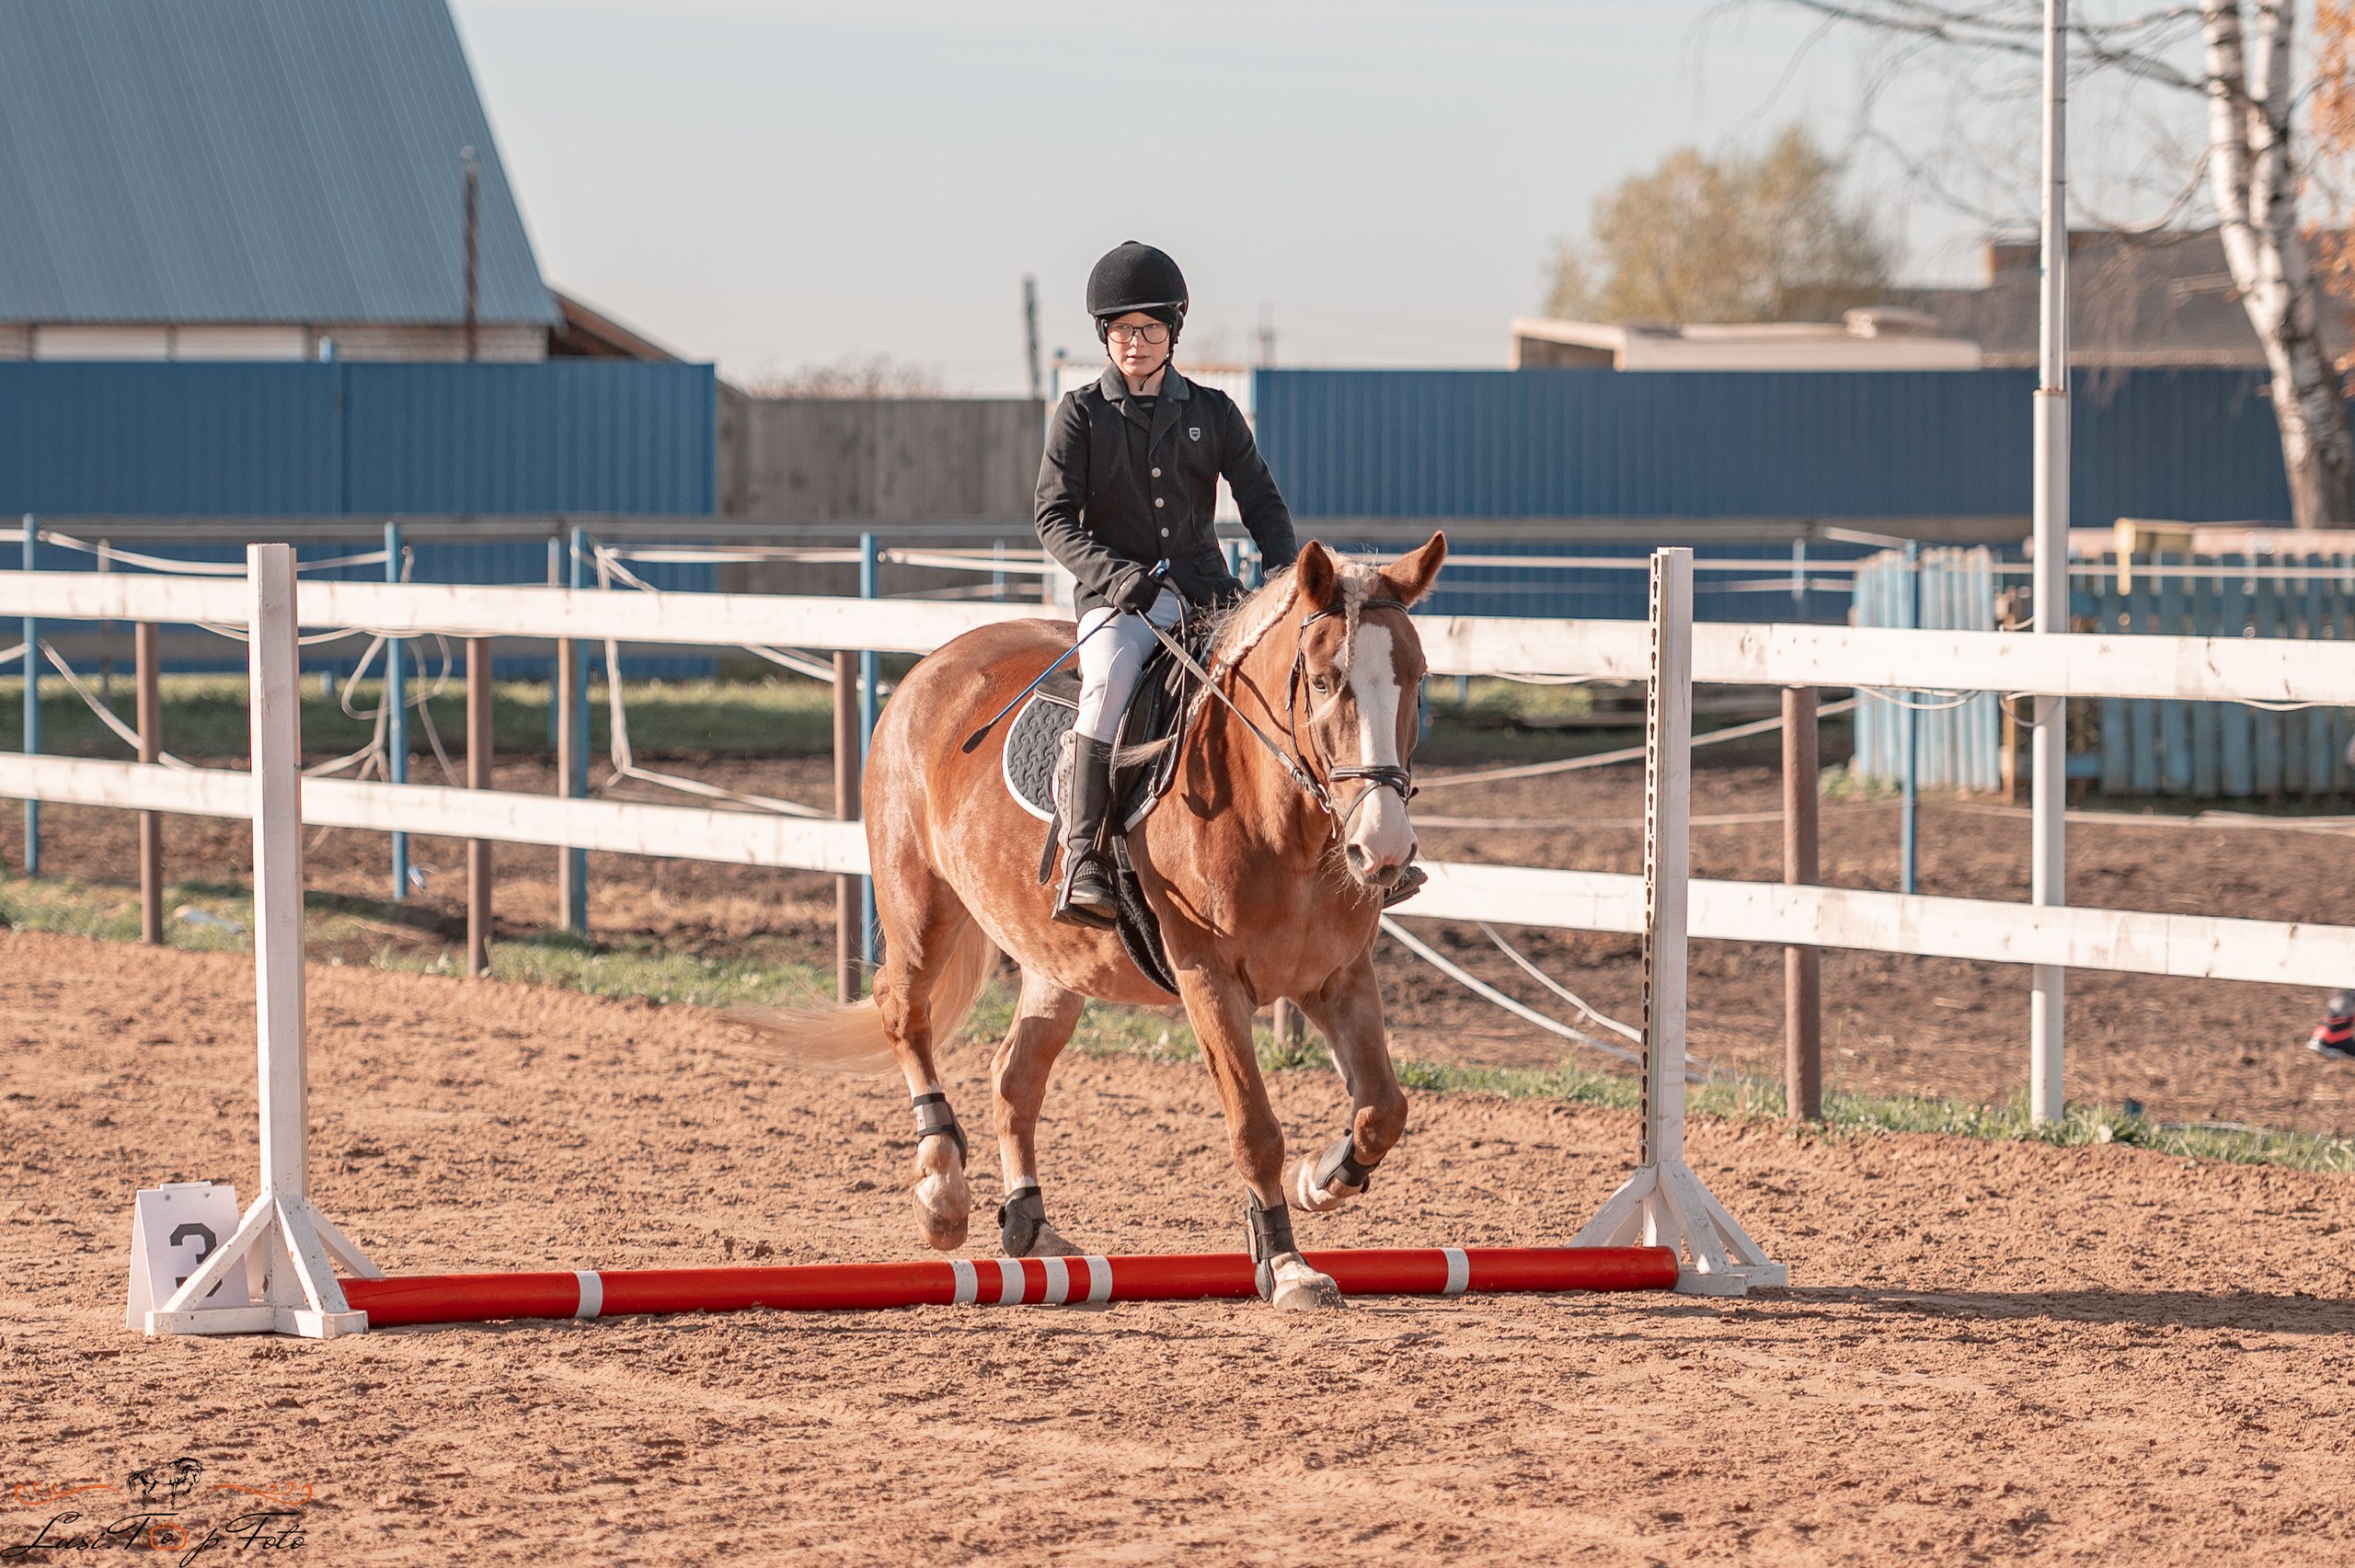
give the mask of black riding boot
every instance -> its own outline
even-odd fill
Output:
[[[1110,745],[1068,731],[1064,739],[1068,748],[1059,800],[1065,872],[1052,916],[1058,921],[1097,929],[1111,929],[1117,922],[1117,902],[1111,870],[1098,843],[1110,806]]]

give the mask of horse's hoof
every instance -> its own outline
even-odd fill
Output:
[[[911,1194],[925,1241],[936,1250],[949,1251],[962,1247],[967,1238],[971,1208],[971,1192],[961,1172],[929,1173],[917,1181]]]
[[[1316,1186],[1315,1163],[1306,1156],[1297,1163],[1288,1196],[1293,1207],[1305,1212],[1325,1213],[1338,1209],[1344,1202],[1361,1194],[1365,1188],[1350,1186],[1337,1179],[1329,1188]]]
[[[1274,1287],[1269,1301],[1278,1310],[1315,1311],[1340,1308],[1344,1299],[1334,1280],[1310,1267],[1296,1253],[1283,1255],[1273,1261]]]

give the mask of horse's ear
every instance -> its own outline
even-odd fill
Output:
[[[1447,548],[1444,532],[1436,532],[1425,544],[1415,551],[1380,568],[1379,575],[1391,594],[1403,604],[1411,605],[1420,600],[1430,589],[1445,558]]]
[[[1311,540],[1301,550],[1294,566],[1294,578],[1302,605],[1310,612],[1323,612],[1331,609],[1338,594],[1339,578],[1338,567],[1329,551],[1318,541]]]

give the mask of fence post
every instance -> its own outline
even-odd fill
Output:
[[[557,671],[563,643],[559,641],[550,659],[548,675],[549,695],[546,717],[546,749],[553,757],[558,752],[560,744],[559,698],[560,681]],[[565,581],[562,567],[563,544],[560,538],[553,533],[547,541],[546,582],[550,587],[562,587]]]
[[[387,779],[396,785],[408,783],[408,744],[404,654],[401,638],[385,638],[385,701],[387,714]],[[391,835],[393,900],[403,901],[408,890],[410,871],[408,836],[397,830]],[[402,580],[402,542],[399,523],[390,521],[384,525],[386,582],[397,584]]]
[[[566,638],[558,642],[559,686],[559,794],[567,798],[586,798],[589,728],[587,650],[580,639]],[[586,850],[568,847],[560,852],[559,871],[560,921],[564,930],[582,937],[588,934]],[[587,530],[575,527],[569,540],[569,588],[578,591],[585,588]]]
[[[1898,694],[1902,704],[1898,715],[1901,727],[1901,892],[1908,896],[1916,892],[1920,692],[1907,690]],[[1904,548],[1903,602],[1899,624],[1916,629],[1921,624],[1919,547],[1917,542],[1908,541]]]
[[[466,666],[467,788],[486,791],[492,787],[495,753],[492,638],[469,637],[465,647]],[[467,841],[467,973],[470,979],[487,977],[489,967],[488,946],[493,921],[493,845],[490,840],[477,839]]]
[[[1784,879],[1786,885],[1811,886],[1820,881],[1818,693],[1814,688],[1787,688],[1783,691]],[[1813,946],[1786,945],[1786,1112],[1792,1122],[1819,1121],[1822,1116],[1821,1038],[1821,952]]]
[[[847,650],[833,653],[833,696],[834,806],[838,820],[856,820],[860,814],[861,748],[856,693],[856,656]],[[863,878],[844,874],[837,876],[837,999],[844,1003],[856,1002],[862,993]]]
[[[1304,1043],[1306,1036],[1306,1021],[1301,1010],[1288,999],[1279,998],[1274,1004],[1272,1017],[1272,1030],[1275,1043],[1280,1050]]]
[[[22,619],[20,660],[23,673],[23,750],[29,755],[39,755],[41,750],[39,620],[29,614]],[[29,877],[40,874],[40,800],[29,798],[24,802],[23,874]],[[37,571],[38,528],[36,516],[27,512],[22,519],[22,570]]]
[[[879,696],[879,656],[870,650],[859,652],[859,739],[858,753],[862,777],[876,721]],[[861,878],[861,953],[863,964],[871,970],[876,961],[877,933],[872,876]],[[879,597],[879,555],[875,534],[863,532],[860,537],[860,598],[869,601]]]
[[[134,675],[140,762],[152,764],[160,761],[159,626],[153,622],[141,622],[134,625]],[[163,945],[162,813],[151,810],[139,813],[139,839],[142,942],[149,945]]]

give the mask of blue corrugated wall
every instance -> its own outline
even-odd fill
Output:
[[[299,515],[419,513],[613,513],[708,515],[717,508],[717,382],[709,365],[561,361],[530,364],[0,363],[0,514]]]
[[[1566,369],[1509,372],[1260,371],[1255,391],[1258,440],[1295,512],[1304,517],[1897,517],[2027,514],[2031,507],[2031,372],[1641,372]],[[2209,521],[2287,520],[2289,505],[2275,423],[2261,372],[2226,370],[2082,371],[2073,379],[2073,513],[2081,525],[2105,525],[2120,515]]]

